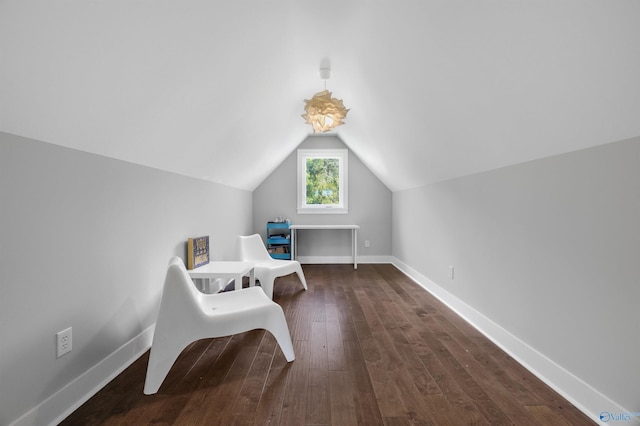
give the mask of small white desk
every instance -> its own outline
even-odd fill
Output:
[[[297,230],[304,229],[320,229],[341,230],[339,229],[351,230],[352,236],[352,253],[353,259],[354,269],[357,269],[357,231],[360,227],[357,225],[291,225],[290,228],[291,232],[292,260],[294,260],[297,255]]]
[[[210,292],[211,279],[221,278],[234,279],[235,281],[235,290],[241,289],[243,276],[249,275],[250,282],[250,286],[255,286],[254,264],[253,262],[231,261],[210,261],[209,263],[187,271],[191,278],[202,279],[208,279],[207,291]]]

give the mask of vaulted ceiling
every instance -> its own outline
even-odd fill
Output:
[[[325,64],[332,68],[326,87],[350,109],[345,124],[334,131],[391,190],[399,190],[640,135],[640,1],[634,0],[351,0],[315,2],[303,0],[0,0],[0,130],[52,143],[250,190],[255,187],[312,132],[301,117],[304,101],[325,87],[317,71]]]

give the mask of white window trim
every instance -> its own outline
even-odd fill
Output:
[[[297,149],[297,214],[348,214],[348,149]],[[306,158],[338,158],[340,167],[340,196],[341,204],[337,205],[325,205],[311,206],[306,204]]]

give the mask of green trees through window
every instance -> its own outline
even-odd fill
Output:
[[[297,182],[297,213],[302,214],[348,214],[348,209],[348,149],[298,149]]]
[[[339,204],[340,188],[339,159],[333,158],[306,158],[306,205],[329,204]]]

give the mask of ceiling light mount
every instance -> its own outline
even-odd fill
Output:
[[[327,132],[340,125],[344,124],[343,120],[346,116],[349,110],[344,107],[343,101],[332,97],[332,93],[326,89],[326,82],[330,77],[330,68],[326,67],[322,67],[319,71],[320,76],[325,82],[325,90],[317,93],[309,100],[305,99],[305,112],[302,116],[306,121],[307,124],[311,124],[315,133],[320,132]]]
[[[326,68],[326,67],[324,68],[320,68],[319,73],[321,79],[325,80],[325,83],[330,77],[330,68]]]

